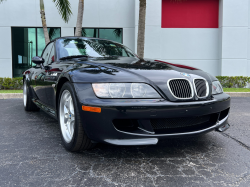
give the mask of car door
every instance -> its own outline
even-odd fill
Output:
[[[42,58],[44,58],[44,62],[43,67],[38,67],[33,75],[32,80],[32,86],[38,98],[43,104],[47,104],[47,98],[45,90],[46,89],[46,85],[44,79],[45,81],[46,69],[44,67],[47,63],[48,65],[49,57],[53,44],[53,42],[51,43],[49,43],[45,48],[42,54]]]
[[[55,102],[55,93],[54,86],[57,80],[57,74],[53,68],[55,56],[55,52],[54,43],[52,44],[51,50],[49,54],[45,65],[46,73],[44,80],[44,84],[46,85],[44,91],[45,89],[46,101],[46,105],[53,109],[57,108],[55,106],[54,100]]]
[[[54,44],[51,49],[51,51],[48,58],[47,64],[45,64],[46,73],[45,77],[44,82],[46,86],[45,89],[46,97],[46,104],[51,108],[55,110],[56,108],[56,95],[55,86],[58,79],[63,70],[61,63],[55,62],[56,51],[55,48],[55,44]]]

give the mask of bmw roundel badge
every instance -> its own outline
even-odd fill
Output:
[[[184,73],[182,73],[180,74],[186,77],[191,77],[190,74]]]

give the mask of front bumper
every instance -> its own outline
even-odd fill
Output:
[[[100,142],[118,145],[144,145],[157,144],[158,140],[163,138],[176,137],[191,136],[203,134],[219,128],[228,124],[228,113],[226,116],[219,120],[220,113],[230,108],[230,96],[224,93],[223,94],[215,95],[213,99],[208,101],[182,102],[171,102],[164,100],[139,100],[99,99],[94,97],[83,100],[79,99],[79,108],[82,122],[86,133],[90,139],[96,142]],[[145,120],[168,118],[182,118],[198,116],[204,116],[207,115],[216,115],[219,117],[214,122],[207,125],[204,128],[196,130],[187,130],[184,132],[167,133],[165,130],[164,133],[156,133],[148,132],[147,129],[138,130],[130,132],[119,130],[115,127],[113,122],[115,119],[124,120],[128,119]],[[84,111],[81,110],[81,105],[93,106],[101,108],[101,113],[96,113]]]

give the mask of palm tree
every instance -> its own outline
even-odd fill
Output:
[[[67,23],[69,20],[69,19],[72,14],[71,8],[69,0],[51,0],[55,3],[60,15],[61,15],[62,19]],[[46,19],[45,14],[44,0],[40,0],[40,11],[42,24],[44,32],[45,41],[46,45],[50,42],[50,39],[47,27]]]
[[[83,35],[81,35],[82,33],[82,26],[83,18],[84,4],[84,0],[79,0],[78,10],[77,21],[76,25],[75,36],[79,36],[79,37]]]
[[[51,0],[55,3],[60,15],[61,15],[62,19],[66,22],[68,22],[70,17],[72,14],[71,8],[69,0]],[[45,14],[44,0],[40,0],[40,11],[42,24],[44,33],[45,40],[46,46],[50,41],[50,39],[47,27],[46,19]],[[0,0],[0,3],[4,1],[6,0]]]
[[[147,0],[140,0],[139,17],[138,29],[137,46],[137,55],[142,58],[144,57],[144,53],[145,37],[145,28],[146,12],[146,5]],[[177,2],[185,1],[186,0],[171,0]]]
[[[146,12],[146,0],[140,0],[139,17],[138,29],[137,46],[137,55],[142,58],[144,57],[144,52],[145,36],[145,28]]]

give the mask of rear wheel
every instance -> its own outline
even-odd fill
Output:
[[[31,95],[29,89],[25,80],[24,79],[23,90],[23,97],[24,109],[27,111],[39,111],[40,109],[33,103]]]
[[[73,86],[68,82],[66,82],[62,87],[60,94],[58,105],[58,111],[59,123],[61,131],[61,135],[63,146],[69,151],[73,152],[77,152],[93,148],[95,144],[93,144],[89,138],[88,138],[83,129],[83,125],[81,121],[79,111],[77,105],[77,100],[73,90]]]

